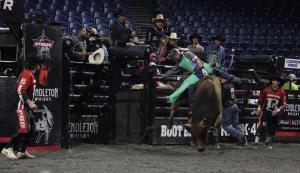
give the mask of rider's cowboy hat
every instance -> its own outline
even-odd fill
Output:
[[[283,86],[284,85],[284,81],[285,82],[283,78],[277,75],[271,75],[269,78],[270,82],[274,81],[278,81],[280,84],[278,85]]]
[[[173,32],[171,32],[169,38],[169,39],[173,39],[176,40],[181,39],[177,37],[177,33]]]
[[[98,49],[90,55],[89,55],[88,59],[89,63],[94,64],[102,64],[104,60],[104,50],[101,48]]]

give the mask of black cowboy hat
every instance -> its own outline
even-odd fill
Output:
[[[269,77],[270,83],[275,80],[276,82],[277,80],[280,84],[280,86],[283,86],[285,82],[285,81],[281,76],[275,75],[273,75]]]
[[[117,9],[114,13],[114,17],[123,16],[125,16],[125,13],[123,8],[117,8]]]
[[[193,38],[198,38],[200,42],[202,39],[202,38],[198,33],[194,33],[190,36],[190,40],[191,42]]]
[[[212,37],[212,41],[218,40],[222,42],[226,41],[225,40],[222,36],[223,35],[218,34]]]

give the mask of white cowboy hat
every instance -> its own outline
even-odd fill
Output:
[[[174,39],[176,40],[181,39],[177,37],[177,33],[173,32],[171,32],[169,38],[170,39]]]
[[[102,64],[104,60],[104,52],[102,48],[100,48],[98,49],[90,55],[89,54],[89,58],[88,56],[89,63],[94,64]]]
[[[164,21],[164,18],[162,14],[157,14],[155,18],[154,17],[154,21]]]
[[[295,74],[291,73],[288,75],[288,79],[291,80],[297,80],[297,78]]]

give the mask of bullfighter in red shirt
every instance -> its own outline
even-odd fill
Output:
[[[274,136],[277,125],[277,116],[283,111],[286,104],[286,95],[284,90],[282,89],[283,81],[280,77],[274,77],[272,78],[271,79],[271,86],[268,87],[263,90],[260,95],[258,102],[258,108],[256,112],[256,113],[259,117],[259,122],[257,131],[255,139],[255,144],[258,144],[261,135],[264,134],[266,135],[265,145],[272,149],[271,145],[273,136]]]
[[[27,68],[23,70],[20,74],[18,78],[16,89],[17,89],[18,100],[18,104],[16,112],[18,123],[18,130],[17,134],[13,136],[11,140],[6,147],[2,149],[1,153],[5,155],[10,159],[30,158],[34,158],[34,156],[30,154],[26,151],[27,146],[29,143],[30,138],[33,133],[34,129],[34,122],[31,111],[37,108],[37,106],[34,101],[34,92],[36,85],[36,80],[34,74],[36,72],[40,69],[41,59],[35,56],[29,56],[28,59],[28,64]]]

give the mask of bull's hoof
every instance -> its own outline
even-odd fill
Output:
[[[205,147],[199,147],[197,148],[198,152],[203,152],[205,149]]]

